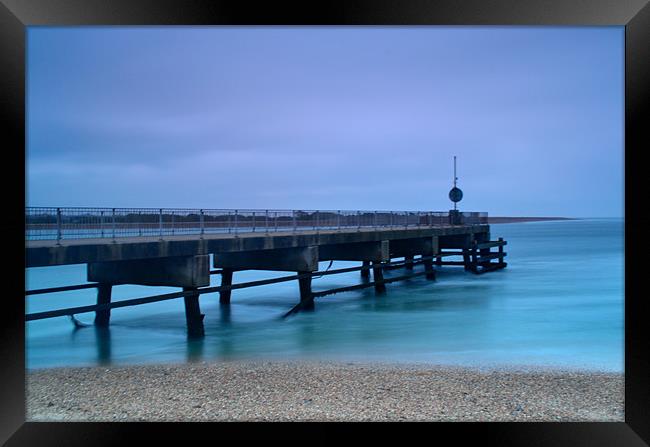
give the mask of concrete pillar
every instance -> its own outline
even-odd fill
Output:
[[[199,294],[185,296],[184,298],[188,336],[193,337],[200,337],[204,336],[204,328],[203,321],[204,315],[201,313],[199,305]],[[183,287],[183,291],[195,291],[197,287]]]
[[[463,254],[463,258],[464,268],[467,271],[472,269],[472,263],[471,254],[474,240],[472,235],[470,234],[465,237],[465,242],[462,250]]]
[[[405,267],[407,270],[413,270],[413,264],[414,256],[412,255],[409,255],[404,257],[406,262]]]
[[[232,285],[233,270],[231,269],[223,268],[221,276],[221,286],[228,286]],[[219,292],[220,296],[220,304],[230,304],[231,290],[225,290]]]
[[[425,260],[423,261],[424,269],[426,273],[425,278],[431,280],[435,280],[436,278],[435,271],[433,268],[433,262],[430,258],[429,260]]]
[[[464,267],[465,271],[470,270],[471,263],[470,254],[470,249],[468,248],[463,248],[462,253],[463,251],[463,259]]]
[[[111,300],[112,285],[105,283],[100,283],[97,289],[97,304],[110,304]],[[94,322],[96,326],[101,327],[108,327],[110,319],[110,308],[105,310],[100,310],[96,311],[95,321]]]
[[[303,278],[299,278],[300,298],[301,305],[302,310],[314,310],[314,304],[311,287],[311,275]],[[311,272],[305,271],[299,271],[298,274],[310,273]]]
[[[366,279],[370,277],[370,269],[365,269],[367,270],[361,270],[361,277]],[[362,264],[363,267],[370,266],[370,261],[363,261]]]
[[[373,276],[375,283],[375,289],[376,293],[383,293],[387,290],[384,283],[378,283],[379,281],[383,281],[383,270],[380,262],[374,261],[372,262],[373,272]]]

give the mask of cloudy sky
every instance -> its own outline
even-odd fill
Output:
[[[448,210],[451,206],[447,196],[453,178],[453,156],[458,155],[459,185],[466,194],[459,208],[494,215],[610,217],[623,216],[624,102],[624,27],[421,27],[32,27],[28,28],[26,189],[28,206],[74,206],[412,210]]]

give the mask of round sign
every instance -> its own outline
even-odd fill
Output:
[[[462,190],[456,187],[455,187],[451,189],[449,193],[449,197],[452,202],[459,202],[462,200],[463,194]]]

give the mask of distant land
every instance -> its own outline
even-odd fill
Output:
[[[578,220],[577,218],[557,217],[496,217],[488,216],[488,224],[508,223],[527,222],[545,221],[566,220]]]

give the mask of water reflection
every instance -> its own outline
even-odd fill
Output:
[[[111,363],[111,333],[109,327],[100,327],[94,326],[95,340],[97,348],[97,363],[100,365],[107,365]]]
[[[200,338],[188,336],[187,339],[187,358],[186,356],[188,362],[198,362],[204,359],[205,338]]]

